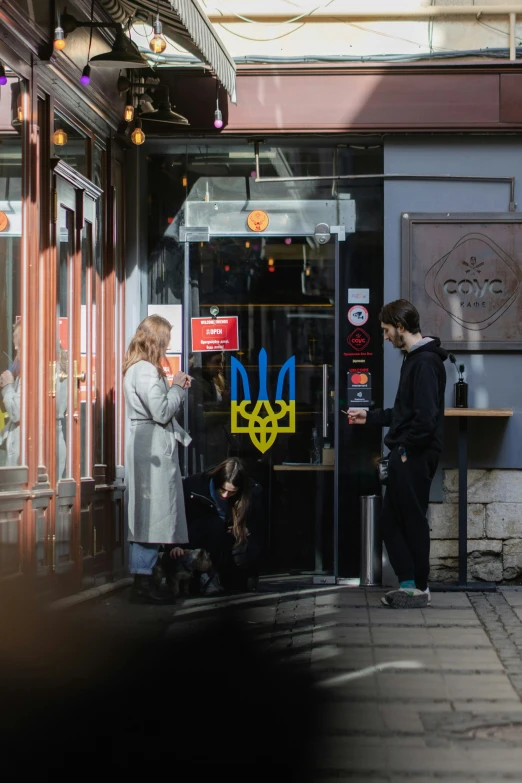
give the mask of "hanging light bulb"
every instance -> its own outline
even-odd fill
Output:
[[[222,114],[218,107],[215,111],[214,126],[217,130],[222,128],[224,123],[223,124]]]
[[[136,118],[135,128],[131,135],[131,139],[134,144],[139,145],[143,144],[146,138],[142,128],[141,118]]]
[[[68,138],[67,133],[62,129],[57,129],[53,135],[53,143],[57,146],[62,146],[67,144]]]
[[[186,175],[185,174],[182,178],[182,186],[186,188],[188,185],[188,179]]]
[[[90,75],[91,69],[89,65],[87,64],[84,68],[82,72],[82,74],[80,78],[80,83],[85,86],[89,85],[90,83]]]
[[[4,85],[7,84],[7,77],[6,77],[4,65],[0,62],[0,85]]]
[[[134,118],[134,107],[131,105],[126,105],[124,109],[124,120],[127,122],[131,122]]]
[[[222,114],[219,107],[219,84],[216,78],[216,107],[214,115],[214,127],[217,129],[221,129],[223,126],[223,121]]]
[[[22,93],[20,92],[18,96],[17,103],[17,118],[19,122],[23,122],[23,116],[22,97]]]
[[[149,46],[152,52],[156,54],[160,54],[164,52],[166,48],[167,44],[166,40],[162,35],[162,24],[159,17],[159,13],[158,12],[155,22],[153,26],[154,36],[151,40]]]
[[[64,29],[59,25],[55,28],[54,35],[54,40],[53,45],[56,50],[60,51],[64,49],[66,45]]]
[[[214,126],[217,130],[222,128],[224,123],[223,124],[222,114],[219,108],[220,107],[217,107],[214,114]]]

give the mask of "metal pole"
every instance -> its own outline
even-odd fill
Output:
[[[510,58],[511,62],[516,60],[516,39],[515,41],[516,33],[516,13],[509,13],[509,40]]]
[[[468,452],[467,437],[468,421],[467,416],[459,416],[458,452],[459,482],[459,502],[458,515],[459,537],[459,552],[458,556],[459,564],[459,586],[465,586],[467,582],[467,484]]]
[[[323,439],[326,439],[328,436],[328,364],[323,364],[322,403],[322,429]]]
[[[376,8],[364,8],[362,4],[355,4],[349,0],[337,0],[334,10],[328,2],[321,7],[308,11],[293,14],[279,4],[267,2],[248,12],[244,11],[244,3],[227,3],[227,8],[217,11],[216,7],[208,7],[206,11],[210,22],[224,24],[240,23],[243,21],[240,15],[244,14],[247,20],[265,24],[286,22],[313,23],[332,23],[332,21],[350,22],[357,21],[417,19],[430,19],[467,16],[478,18],[483,15],[494,16],[505,16],[513,12],[520,12],[519,6],[512,3],[496,5],[491,4],[477,5],[471,4],[458,6],[454,5],[411,7],[411,3],[403,4],[407,7],[401,7],[399,3],[391,5],[388,0]],[[360,5],[359,9],[353,6]]]
[[[360,501],[361,529],[361,570],[360,585],[382,585],[382,540],[380,530],[380,498],[377,494],[369,496],[361,496]]]
[[[186,239],[184,243],[184,278],[183,301],[183,371],[189,375],[190,328],[191,304],[190,269],[190,248],[189,241]],[[189,401],[189,390],[185,390],[184,415],[184,428],[187,433],[189,430],[189,413],[188,409]],[[184,450],[183,470],[184,476],[188,476],[189,470],[189,452],[186,446]]]
[[[334,361],[334,368],[334,510],[334,529],[333,533],[334,555],[334,563],[333,574],[336,581],[339,575],[339,539],[338,522],[339,503],[338,499],[339,485],[339,415],[340,381],[339,361]],[[335,356],[340,356],[340,332],[341,304],[340,277],[340,246],[339,235],[335,234],[335,332],[334,336]]]

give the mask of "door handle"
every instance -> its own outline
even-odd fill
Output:
[[[78,373],[77,360],[74,360],[74,381],[75,379],[74,388],[74,409],[77,409],[78,405],[78,390],[80,383],[85,383],[86,376],[85,372]]]
[[[328,434],[327,429],[328,431],[328,364],[323,364],[323,373],[322,396],[322,406],[323,404],[322,412],[323,438],[327,438]]]
[[[56,378],[57,380],[56,372],[57,362],[49,362],[49,396],[55,399],[56,395]]]

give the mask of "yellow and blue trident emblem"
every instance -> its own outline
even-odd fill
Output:
[[[274,410],[268,398],[267,383],[267,354],[264,348],[259,351],[259,392],[258,399],[251,410],[247,410],[252,404],[249,382],[245,368],[235,357],[231,357],[231,432],[236,433],[248,433],[254,446],[264,454],[274,443],[279,433],[295,433],[295,356],[290,357],[281,368],[278,378],[274,405],[279,406],[279,410]],[[241,377],[244,397],[242,402],[238,403],[238,372]],[[283,386],[286,376],[288,376],[288,403],[283,398]],[[238,416],[249,422],[245,425],[238,424]],[[288,416],[286,424],[281,423]]]

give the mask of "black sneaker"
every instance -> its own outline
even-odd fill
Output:
[[[425,592],[416,588],[411,588],[400,588],[387,593],[380,599],[385,606],[398,609],[411,608],[423,608],[428,606],[431,602],[431,598],[429,588]]]

